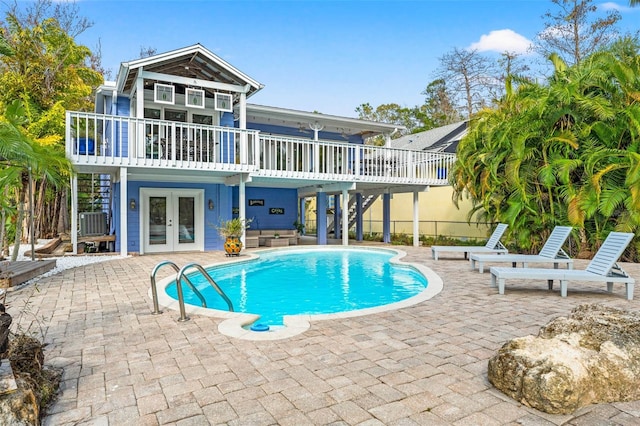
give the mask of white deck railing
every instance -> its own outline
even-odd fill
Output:
[[[280,178],[438,185],[446,185],[448,172],[455,159],[454,154],[418,151],[336,142],[319,141],[261,134],[257,131],[206,125],[88,113],[67,112],[67,156],[77,165],[150,167],[252,172],[259,176]]]
[[[67,155],[75,165],[100,165],[205,169],[206,170],[223,170],[254,171],[256,167],[257,131],[207,125],[89,113],[67,112],[66,127]]]
[[[337,142],[317,141],[276,136],[260,135],[260,161],[257,173],[262,176],[316,179],[329,179],[339,181],[357,181],[443,185],[447,183],[448,171],[455,160],[455,154],[408,150]]]

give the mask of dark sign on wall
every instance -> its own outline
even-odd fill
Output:
[[[232,210],[232,214],[239,214],[239,208],[237,207],[233,207]]]
[[[285,208],[273,207],[269,209],[269,214],[274,215],[283,215],[285,212]]]
[[[249,199],[248,202],[248,206],[264,206],[264,199]]]

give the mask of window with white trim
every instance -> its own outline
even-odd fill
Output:
[[[186,88],[185,93],[185,105],[189,107],[205,108],[205,94],[204,90],[198,89]]]
[[[232,94],[221,93],[215,92],[215,109],[219,111],[228,112],[233,112]]]
[[[162,84],[160,83],[154,83],[154,98],[155,102],[169,104],[175,104],[175,89],[173,85]]]

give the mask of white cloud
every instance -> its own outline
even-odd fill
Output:
[[[600,4],[600,6],[598,6],[604,10],[616,10],[620,12],[627,12],[632,10],[633,9],[627,6],[620,5],[614,2],[607,2]]]
[[[502,30],[495,30],[481,36],[479,41],[472,43],[469,47],[469,49],[474,49],[481,52],[486,51],[492,51],[500,53],[507,52],[521,54],[527,53],[532,44],[532,42],[525,37],[509,29],[504,29]]]

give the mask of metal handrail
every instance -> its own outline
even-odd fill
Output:
[[[190,319],[186,315],[184,303],[184,297],[182,291],[182,287],[180,284],[183,277],[187,284],[200,300],[202,307],[207,308],[206,300],[189,279],[186,275],[182,274],[184,267],[182,270],[173,262],[166,260],[157,264],[152,271],[150,278],[151,278],[152,297],[154,306],[154,310],[151,314],[159,314],[163,312],[159,310],[158,298],[156,284],[156,274],[161,267],[167,265],[171,266],[178,274],[176,281],[176,287],[181,315],[178,321],[186,321]],[[203,275],[209,276],[204,271]],[[208,278],[211,282],[212,278],[208,277]],[[217,287],[216,283],[213,288]],[[218,286],[217,290],[221,291]],[[204,270],[200,267],[203,272]]]
[[[208,280],[210,284],[226,302],[231,313],[234,309],[231,301],[224,292],[202,266],[194,262],[192,262],[182,267],[177,276],[176,281],[179,305],[181,315],[178,321],[186,321],[190,319],[185,314],[184,299],[180,283],[183,277],[202,302],[202,306],[206,308],[206,302],[202,296],[185,275],[186,271],[191,268],[195,268]]]
[[[160,268],[166,265],[171,266],[176,272],[179,272],[179,267],[174,263],[170,261],[166,260],[157,264],[152,271],[150,275],[152,295],[153,302],[154,308],[152,314],[157,315],[155,314],[160,314],[163,312],[159,308],[158,297],[156,285],[156,275]]]

